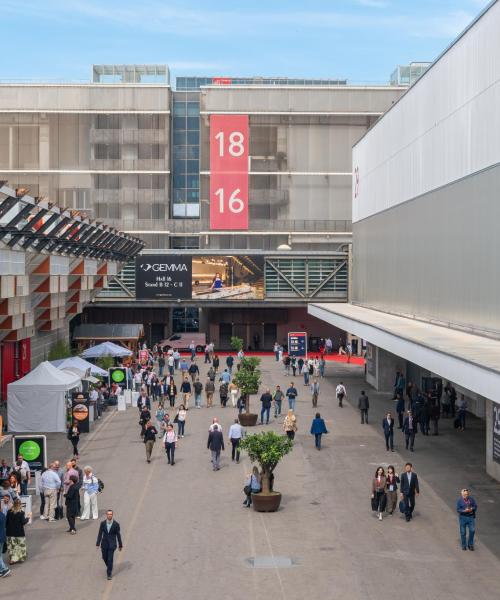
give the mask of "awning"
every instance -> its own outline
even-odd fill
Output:
[[[498,391],[500,388],[500,341],[426,322],[394,315],[350,304],[319,303],[308,305],[308,312],[312,315],[394,354],[426,369],[469,390],[499,403]]]

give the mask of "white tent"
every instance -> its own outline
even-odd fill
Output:
[[[108,341],[89,348],[84,351],[81,355],[84,358],[97,358],[105,356],[120,357],[131,356],[133,352],[123,347]]]
[[[41,363],[23,378],[7,385],[8,409],[8,428],[10,432],[66,432],[66,392],[79,387],[81,380],[76,374],[63,371],[46,361]]]
[[[98,366],[86,361],[78,356],[73,356],[62,359],[51,361],[51,364],[60,369],[69,370],[73,369],[77,369],[85,374],[85,373],[89,368],[92,375],[96,376],[100,376],[107,377],[109,372],[103,369]]]

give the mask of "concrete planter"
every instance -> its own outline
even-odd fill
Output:
[[[245,427],[255,426],[257,422],[258,416],[257,414],[249,413],[244,413],[244,412],[239,415],[239,421],[242,426]]]
[[[261,493],[253,494],[252,492],[252,502],[254,510],[258,512],[275,512],[279,509],[281,501],[282,496],[280,492],[270,492],[265,494]]]

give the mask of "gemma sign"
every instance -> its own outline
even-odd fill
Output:
[[[136,257],[135,277],[136,281],[136,299],[190,299],[192,292],[192,256],[143,255]]]

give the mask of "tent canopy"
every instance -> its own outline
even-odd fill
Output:
[[[7,385],[8,403],[8,429],[12,432],[64,432],[66,428],[66,397],[68,391],[79,387],[81,380],[77,374],[60,370],[47,361],[41,363],[23,378]]]
[[[80,377],[75,374],[62,371],[54,366],[49,361],[44,361],[24,377],[10,384],[8,388],[32,388],[37,389],[42,388],[48,391],[66,391],[78,386],[80,383]]]
[[[97,358],[105,356],[120,357],[131,356],[133,352],[123,347],[108,341],[89,348],[84,351],[81,356],[84,358]]]
[[[77,369],[85,374],[88,369],[91,369],[91,374],[95,376],[107,376],[108,372],[100,367],[89,362],[85,360],[78,356],[74,356],[66,358],[52,361],[51,360],[51,364],[59,369]]]

